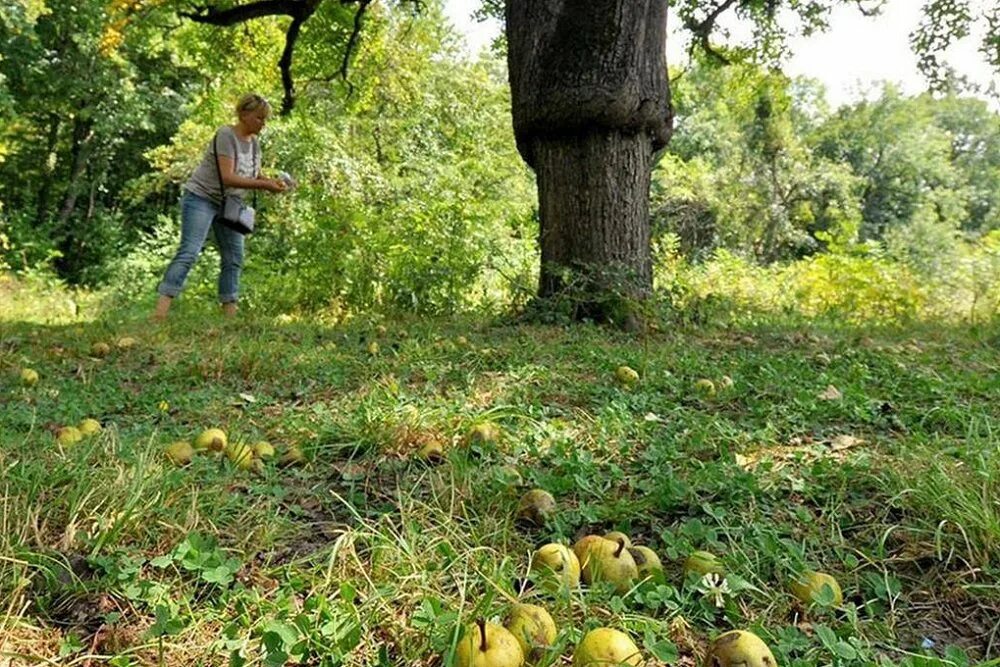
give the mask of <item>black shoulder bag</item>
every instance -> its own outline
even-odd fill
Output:
[[[250,234],[254,232],[256,199],[257,193],[253,192],[253,207],[247,206],[240,197],[233,195],[226,195],[218,160],[217,143],[218,131],[213,139],[213,151],[219,182],[220,191],[222,195],[222,204],[219,211],[213,220],[241,234]],[[256,143],[252,141],[252,165],[256,168]],[[238,156],[234,155],[234,173],[236,169]]]

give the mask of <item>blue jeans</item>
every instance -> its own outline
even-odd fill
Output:
[[[221,263],[218,285],[219,303],[237,302],[244,254],[244,236],[212,220],[220,207],[211,200],[185,191],[181,199],[181,241],[177,252],[167,268],[164,276],[157,290],[159,294],[174,298],[181,292],[189,272],[201,251],[211,227],[220,253]]]

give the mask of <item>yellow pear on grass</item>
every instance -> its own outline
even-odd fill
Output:
[[[716,388],[711,379],[703,378],[696,381],[694,387],[697,393],[706,397],[714,397],[716,394]]]
[[[683,570],[685,577],[692,571],[700,576],[711,573],[722,575],[724,572],[724,568],[722,564],[715,555],[710,552],[698,550],[691,553],[685,561],[683,565]]]
[[[59,429],[56,434],[56,439],[60,445],[67,446],[75,444],[83,439],[83,434],[77,427],[71,426],[66,426]]]
[[[169,461],[174,464],[180,466],[188,465],[192,461],[195,451],[189,442],[185,441],[176,441],[168,445],[165,449],[165,454]]]
[[[377,341],[371,341],[367,347],[368,353],[374,356],[378,354],[380,350],[380,347]]]
[[[532,557],[529,568],[543,577],[542,586],[553,592],[565,588],[573,589],[579,585],[581,570],[579,560],[574,552],[567,546],[557,543],[549,543],[536,550]]]
[[[621,384],[629,387],[637,384],[639,380],[639,376],[638,372],[628,366],[624,365],[618,367],[615,372],[615,379]]]
[[[197,436],[194,442],[195,449],[203,450],[220,451],[224,450],[228,441],[226,434],[221,429],[213,428],[204,431]]]
[[[520,667],[524,662],[524,655],[519,643],[513,634],[501,625],[486,622],[480,618],[476,623],[467,626],[455,652],[455,667]]]
[[[609,667],[621,665],[637,666],[642,664],[642,655],[639,649],[628,635],[616,629],[602,627],[591,630],[587,633],[577,646],[573,655],[573,667]]]
[[[441,442],[436,440],[432,440],[419,448],[417,455],[419,459],[427,463],[441,463],[444,459],[444,448]]]
[[[110,354],[111,350],[110,345],[104,342],[96,342],[91,345],[90,351],[92,356],[102,358]]]
[[[629,536],[620,531],[612,531],[605,534],[604,537],[606,539],[617,543],[618,541],[623,540],[627,549],[633,545]]]
[[[657,554],[650,547],[640,546],[634,547],[629,547],[628,550],[635,560],[639,576],[644,578],[657,575],[655,574],[663,572],[663,566]]]
[[[23,384],[30,387],[34,385],[38,382],[39,378],[38,372],[30,368],[23,368],[20,373],[20,378]]]
[[[77,426],[78,430],[86,437],[94,435],[102,430],[102,427],[99,421],[91,418],[85,418]]]
[[[501,433],[499,426],[492,422],[480,422],[472,427],[466,437],[467,444],[494,444],[499,440]]]
[[[556,509],[556,501],[550,493],[541,489],[532,489],[524,494],[520,500],[516,515],[519,520],[523,520],[540,527],[545,525],[547,521],[554,513]]]
[[[305,454],[298,445],[290,445],[279,459],[279,464],[285,467],[296,466],[305,464],[307,460]]]
[[[275,449],[268,441],[260,441],[253,444],[251,448],[254,456],[260,459],[265,460],[272,459],[276,453]]]
[[[814,601],[816,595],[819,595],[825,586],[829,586],[833,595],[833,607],[839,607],[843,602],[843,595],[840,585],[834,577],[825,573],[814,571],[805,571],[796,579],[791,582],[790,589],[794,596],[804,604],[809,605]]]
[[[511,610],[506,626],[518,642],[526,661],[533,662],[539,660],[554,643],[557,636],[557,628],[551,615],[542,606],[527,604],[514,604]]]
[[[777,663],[769,647],[756,635],[748,631],[734,630],[721,635],[712,642],[707,654],[704,667],[776,667]]]
[[[734,381],[731,377],[727,375],[723,375],[720,380],[719,384],[722,389],[725,390],[731,389],[734,385]]]
[[[241,469],[248,469],[252,467],[253,463],[253,450],[247,444],[240,442],[231,442],[226,446],[225,451],[226,457],[237,467]]]
[[[116,342],[117,347],[124,350],[130,349],[136,345],[136,339],[128,336],[120,337]]]
[[[609,582],[614,585],[617,592],[624,593],[630,589],[638,574],[637,566],[632,556],[626,548],[624,541],[613,542],[602,537],[590,540],[579,548],[575,544],[574,549],[581,565],[581,571],[584,582],[591,584],[598,582]],[[581,541],[589,539],[585,537]]]

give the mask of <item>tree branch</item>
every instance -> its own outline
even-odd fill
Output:
[[[737,0],[725,0],[717,6],[702,20],[696,23],[692,19],[685,20],[685,27],[691,31],[697,37],[702,49],[708,54],[724,64],[729,64],[729,59],[711,46],[710,40],[710,36],[720,15],[730,8],[732,5],[736,4]]]
[[[301,10],[303,4],[302,0],[258,0],[249,4],[236,6],[226,9],[219,9],[213,6],[201,7],[195,12],[180,12],[180,16],[187,18],[198,23],[227,27],[260,17],[281,15],[294,16]]]
[[[365,14],[373,0],[358,0],[358,8],[355,14],[353,29],[346,45],[342,63],[338,73],[342,79],[348,85],[349,93],[353,92],[353,87],[347,79],[350,60],[352,53],[356,47],[359,40]],[[354,0],[340,0],[344,4],[350,4]]]

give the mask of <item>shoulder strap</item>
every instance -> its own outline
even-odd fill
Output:
[[[224,202],[225,198],[225,190],[218,161],[217,142],[219,132],[217,131],[213,139],[213,149],[214,161],[218,177],[222,201]],[[234,159],[234,170],[235,168],[235,157]]]
[[[251,178],[257,178],[258,171],[259,171],[257,151],[258,147],[258,140],[255,136],[252,140],[252,160],[251,164],[253,173]],[[252,196],[253,208],[257,208],[257,189],[253,189]]]

